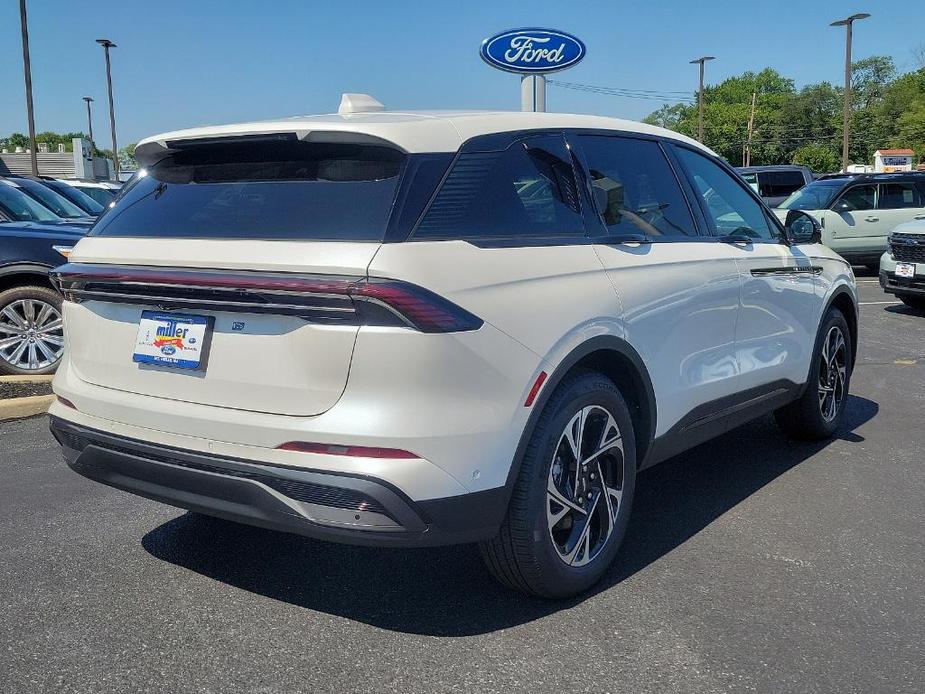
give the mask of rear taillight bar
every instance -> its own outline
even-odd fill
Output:
[[[454,332],[477,330],[484,324],[482,320],[441,296],[414,284],[394,279],[329,275],[309,275],[240,271],[205,270],[69,263],[52,271],[51,278],[67,300],[75,302],[94,300],[119,303],[149,304],[164,308],[196,309],[201,308],[219,311],[273,313],[301,316],[309,320],[354,321],[360,324],[405,325],[426,333]]]

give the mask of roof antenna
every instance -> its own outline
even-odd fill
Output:
[[[368,94],[358,93],[343,93],[338,110],[338,114],[343,115],[348,115],[358,113],[380,112],[385,110],[385,106],[380,102]]]

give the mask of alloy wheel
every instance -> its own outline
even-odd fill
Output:
[[[832,422],[838,414],[847,393],[846,383],[847,379],[847,345],[841,329],[837,326],[832,326],[828,332],[824,341],[820,358],[818,390],[820,411],[823,418],[826,422]]]
[[[583,566],[594,560],[603,550],[613,533],[623,494],[624,460],[622,436],[615,419],[609,411],[598,405],[591,405],[582,408],[569,420],[557,443],[547,480],[546,509],[548,532],[561,560],[571,566]]]
[[[52,365],[60,359],[64,346],[63,327],[60,311],[54,306],[44,301],[26,298],[13,301],[0,309],[0,359],[15,368],[27,371],[33,371],[43,369]]]

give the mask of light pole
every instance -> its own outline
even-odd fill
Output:
[[[111,75],[111,67],[109,50],[118,46],[108,39],[98,39],[95,41],[104,48],[109,104],[114,172],[117,181],[119,177],[119,163],[116,136],[116,132]]]
[[[32,175],[38,177],[37,147],[36,143],[32,93],[31,62],[30,57],[27,20],[26,0],[20,0],[21,29],[24,71],[28,127],[30,142],[30,152]]]
[[[88,123],[89,138],[92,146],[94,142],[92,125],[92,121],[91,104],[94,100],[93,98],[88,96],[84,96],[83,99],[86,103]]]
[[[846,26],[845,86],[844,91],[843,126],[842,171],[847,171],[849,157],[848,153],[849,143],[850,110],[851,92],[851,59],[853,28],[853,22],[870,17],[870,13],[856,13],[844,19],[832,22],[829,26]]]
[[[689,64],[699,64],[699,80],[698,103],[698,141],[703,142],[704,138],[704,63],[710,60],[714,60],[715,56],[704,56],[697,59],[691,60]]]

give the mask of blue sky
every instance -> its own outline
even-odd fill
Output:
[[[770,65],[801,84],[827,80],[838,83],[843,79],[844,30],[827,27],[830,21],[863,10],[874,15],[856,26],[855,57],[889,53],[901,69],[913,68],[913,48],[925,44],[925,3],[920,0],[780,0],[776,2],[689,0],[530,2],[415,0],[370,1],[202,0],[143,2],[136,0],[29,0],[29,18],[37,130],[67,131],[85,129],[84,95],[95,97],[94,129],[102,147],[108,145],[108,120],[102,50],[93,40],[105,36],[119,44],[112,54],[119,145],[173,128],[335,110],[342,91],[370,92],[391,108],[519,108],[518,77],[488,68],[477,55],[481,39],[497,31],[517,26],[546,26],[571,32],[585,41],[589,51],[583,63],[557,76],[563,80],[606,86],[671,91],[696,88],[697,72],[687,60],[708,53],[719,58],[708,65],[707,83]],[[18,3],[8,0],[0,4],[0,134],[26,130]],[[662,102],[583,93],[550,86],[548,110],[594,113],[640,119]]]

